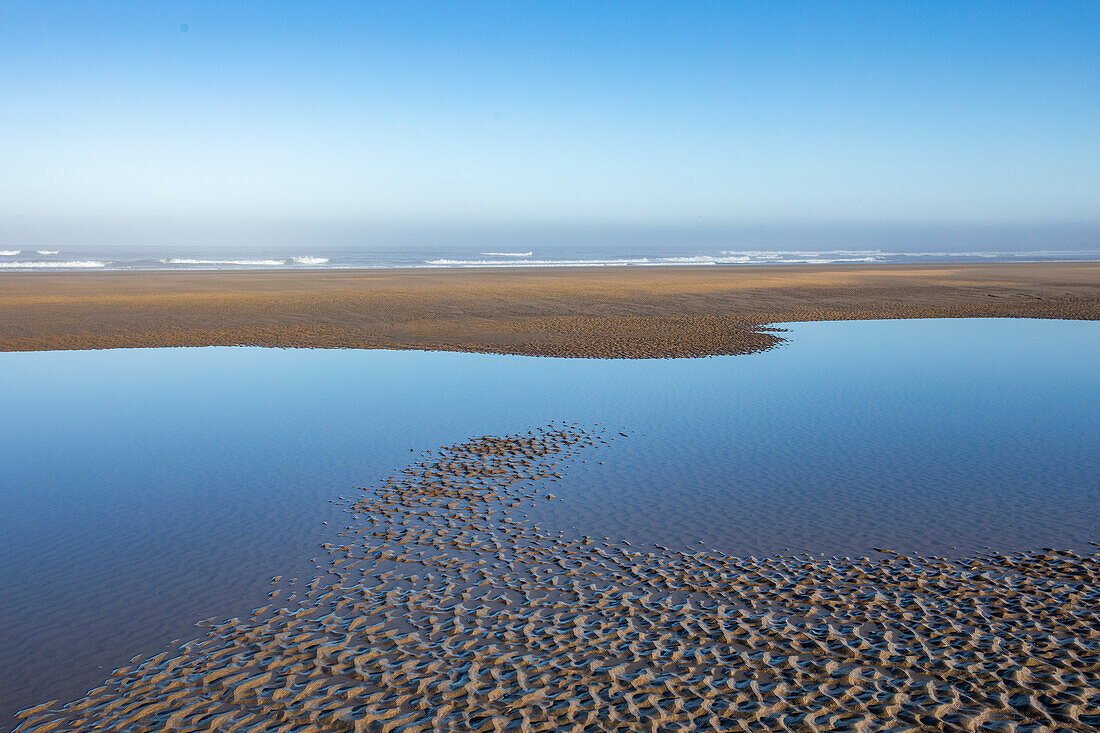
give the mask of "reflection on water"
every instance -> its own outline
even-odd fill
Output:
[[[135,653],[155,651],[171,638],[193,636],[192,622],[204,617],[241,615],[262,602],[270,576],[310,573],[312,552],[342,517],[328,500],[395,471],[418,449],[453,443],[473,435],[511,433],[562,418],[630,434],[571,471],[533,518],[585,534],[760,555],[789,549],[863,555],[876,546],[938,554],[966,553],[977,548],[1084,547],[1100,524],[1100,324],[1084,322],[958,320],[797,324],[788,346],[760,355],[665,361],[586,361],[439,353],[278,350],[220,348],[0,354],[0,548],[6,560],[0,567],[0,716],[29,703],[78,695]]]

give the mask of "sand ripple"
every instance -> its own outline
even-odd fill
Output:
[[[207,637],[116,671],[102,686],[64,707],[51,702],[22,712],[18,731],[481,731],[690,730],[799,731],[822,730],[1098,730],[1100,721],[1100,556],[1052,550],[951,560],[890,554],[884,559],[781,556],[760,559],[636,547],[607,539],[567,537],[526,522],[522,510],[547,499],[566,461],[603,445],[611,438],[575,425],[558,424],[524,434],[481,438],[429,452],[391,479],[346,502],[351,519],[338,544],[326,545],[326,573],[306,584],[275,579],[270,603],[245,620],[207,621]]]

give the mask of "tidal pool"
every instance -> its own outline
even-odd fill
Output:
[[[486,434],[516,433],[557,420],[599,426],[618,438],[574,466],[530,518],[575,533],[747,556],[804,550],[831,555],[869,555],[875,547],[942,555],[1055,547],[1082,549],[1100,538],[1100,322],[972,319],[791,324],[784,346],[762,354],[689,360],[599,361],[420,352],[280,350],[245,348],[164,349],[0,354],[0,552],[0,582],[0,730],[14,710],[49,698],[75,698],[137,653],[154,653],[172,638],[198,636],[192,624],[205,617],[241,616],[262,603],[272,577],[312,574],[311,558],[344,518],[332,500],[396,472],[418,451]]]

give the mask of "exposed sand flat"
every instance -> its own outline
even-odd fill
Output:
[[[1100,556],[1050,550],[952,560],[887,554],[884,559],[783,556],[759,559],[633,546],[609,539],[569,538],[526,522],[523,509],[553,498],[549,490],[569,461],[601,447],[609,438],[576,425],[558,424],[524,434],[481,438],[427,452],[403,471],[345,503],[351,519],[337,544],[326,544],[321,576],[301,585],[274,577],[270,602],[245,620],[209,621],[207,637],[117,670],[105,684],[67,706],[43,704],[22,712],[20,731],[81,730],[112,731],[660,731],[687,730],[778,731],[886,730],[1096,731],[1100,721]]]
[[[1020,317],[1100,319],[1100,263],[1015,264],[523,269],[519,270],[408,270],[200,272],[0,273],[0,351],[172,346],[241,345],[293,347],[430,349],[582,357],[657,357],[744,353],[773,346],[779,336],[753,327],[783,321],[932,317]]]

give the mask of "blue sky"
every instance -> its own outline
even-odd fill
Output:
[[[10,222],[65,218],[258,220],[282,217],[313,221],[462,226],[721,226],[765,223],[1100,224],[1100,3],[1090,2],[368,3],[0,2],[0,219]]]

